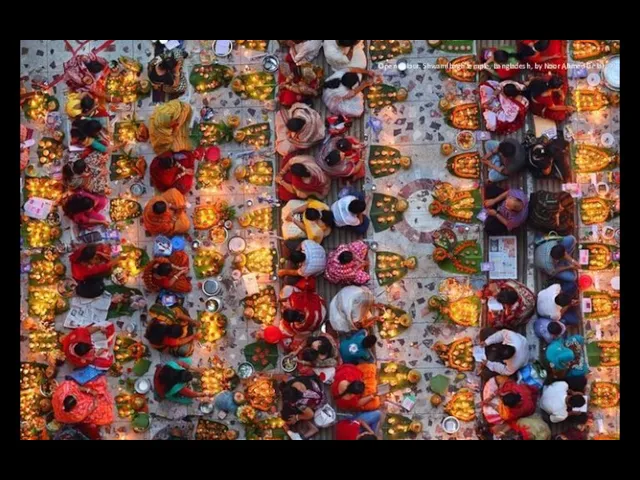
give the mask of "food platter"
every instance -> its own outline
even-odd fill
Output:
[[[620,90],[620,55],[614,55],[607,60],[605,66],[602,71],[602,75],[604,83],[609,89],[616,91]]]

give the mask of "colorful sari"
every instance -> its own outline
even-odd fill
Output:
[[[493,80],[489,80],[480,84],[480,100],[486,127],[489,131],[494,132],[500,135],[505,135],[516,131],[523,127],[526,119],[526,114],[529,106],[529,102],[524,96],[520,95],[515,98],[508,97],[502,93],[504,86],[511,83],[523,90],[524,86],[516,82],[509,80],[498,82]]]
[[[331,233],[332,229],[324,223],[321,219],[313,221],[306,218],[304,213],[296,214],[298,218],[303,224],[305,228],[302,231],[295,222],[286,220],[292,211],[303,206],[317,210],[320,212],[330,210],[330,207],[324,203],[314,199],[305,201],[303,200],[290,200],[283,208],[281,213],[282,221],[282,232],[285,240],[300,239],[308,239],[320,244]]]
[[[195,332],[187,311],[182,306],[166,307],[157,304],[152,306],[149,312],[151,320],[147,328],[147,332],[154,323],[166,325],[180,325],[182,329],[181,337],[175,338],[165,336],[160,344],[154,344],[151,340],[147,338],[151,347],[162,352],[167,352],[176,357],[188,357],[192,355],[194,348],[194,336]]]
[[[91,149],[90,151],[79,155],[71,155],[69,161],[71,163],[79,159],[83,159],[87,168],[85,172],[81,175],[74,174],[72,178],[66,181],[67,186],[72,190],[83,189],[88,192],[100,195],[109,194],[111,191],[109,184],[109,173],[107,168],[108,154]]]
[[[325,133],[325,127],[321,116],[315,110],[303,103],[297,103],[292,105],[290,110],[281,109],[275,117],[275,121],[276,139],[275,143],[277,152],[284,157],[295,150],[308,149],[317,143],[323,140]],[[287,129],[286,125],[289,119],[302,119],[305,123],[302,129],[298,132],[292,132]]]
[[[323,71],[321,67],[308,63],[300,63],[298,66],[292,57],[289,53],[279,71],[278,78],[278,96],[280,104],[285,107],[291,106],[296,103],[307,101],[319,95],[320,91],[320,86],[323,76]]]
[[[98,353],[94,347],[86,354],[82,356],[77,355],[74,349],[77,344],[82,343],[93,345],[92,336],[87,327],[80,327],[75,329],[69,334],[62,337],[61,341],[66,360],[70,362],[74,367],[79,368],[91,365],[98,369],[105,370],[109,369],[113,363],[114,359],[114,355],[111,349],[115,342],[115,327],[111,323],[107,328],[106,333],[110,347],[109,350]]]
[[[537,51],[531,56],[522,59],[522,61],[530,65],[531,68],[537,72],[558,74],[562,76],[566,77],[567,73],[567,69],[563,67],[567,60],[564,40],[549,40],[549,46],[544,50],[539,52]],[[534,45],[539,40],[521,40],[517,42],[518,51],[522,51],[523,47],[527,46],[535,49]],[[553,56],[557,56],[560,58],[548,59]],[[549,67],[552,65],[558,68]]]
[[[168,151],[154,158],[150,166],[151,185],[162,192],[172,188],[175,188],[183,194],[187,194],[192,189],[194,174],[183,174],[183,168],[194,171],[195,165],[195,156],[189,151],[173,153]],[[175,165],[170,168],[162,168],[160,165],[160,159],[173,157],[174,162],[182,166]]]
[[[94,203],[93,207],[88,210],[74,214],[72,214],[64,209],[63,205],[63,209],[70,219],[81,228],[86,228],[96,224],[96,222],[103,222],[107,220],[105,216],[100,212],[106,208],[108,199],[105,196],[92,194],[83,190],[79,190],[73,194],[76,195],[91,198]]]
[[[146,204],[142,216],[145,229],[152,235],[165,235],[169,236],[186,233],[190,227],[190,221],[186,211],[186,202],[182,193],[174,187],[159,195],[154,197]],[[153,210],[153,205],[158,201],[163,201],[168,204],[166,211],[160,214],[156,214]],[[177,209],[176,213],[171,209]]]
[[[495,297],[492,291],[495,287],[498,292],[504,288],[514,289],[518,296],[518,300],[512,305],[503,305],[503,309],[497,313],[490,311],[487,314],[487,323],[490,327],[497,328],[507,328],[511,329],[524,324],[530,319],[535,311],[536,305],[536,295],[523,284],[515,280],[491,280],[485,287],[482,292],[483,298],[487,300]]]
[[[363,263],[367,262],[368,258],[368,246],[361,240],[340,246],[329,254],[327,264],[324,275],[328,281],[335,284],[348,285],[362,285],[367,284],[370,280],[370,275],[363,267]],[[353,260],[347,264],[340,263],[338,259],[339,255],[346,251],[353,253]]]
[[[189,137],[189,125],[192,115],[192,107],[188,104],[175,99],[166,103],[158,105],[154,110],[149,119],[149,129],[150,141],[155,153],[159,155],[168,151],[176,152],[191,151],[192,147]]]
[[[185,368],[180,365],[175,361],[170,361],[163,365],[157,365],[154,377],[154,396],[159,400],[167,400],[184,405],[189,405],[193,403],[193,399],[198,394],[189,388],[187,383],[176,383],[172,388],[168,389],[166,387],[161,381],[161,375],[164,368],[171,368],[175,370],[185,370]],[[190,359],[179,359],[185,363],[190,363]]]
[[[168,94],[177,95],[183,94],[187,88],[187,81],[183,65],[186,52],[181,48],[173,48],[153,58],[148,65],[148,76],[154,89]],[[176,63],[175,71],[171,73],[176,77],[176,82],[171,85],[158,81],[153,81],[152,78],[157,78],[157,75],[154,75],[156,66],[161,62],[170,58],[174,59]]]
[[[358,93],[354,96],[351,96],[352,90],[346,87],[341,83],[337,88],[323,88],[323,101],[331,114],[336,115],[341,115],[348,118],[360,118],[364,113],[364,96],[362,92]],[[325,84],[331,80],[342,79],[343,75],[348,72],[342,71],[337,71],[325,80]],[[360,83],[362,80],[362,76],[358,74]],[[358,87],[355,84],[353,88]]]
[[[488,68],[487,70],[491,75],[491,76],[500,80],[507,80],[512,78],[517,75],[520,71],[518,67],[520,62],[516,59],[510,60],[507,65],[496,62],[493,58],[494,53],[498,50],[504,51],[510,54],[515,54],[516,52],[515,48],[510,46],[501,46],[497,48],[493,47],[489,48],[483,51],[482,56],[482,61],[486,63]]]
[[[377,372],[376,365],[368,363],[358,365],[344,364],[340,365],[336,370],[334,381],[331,386],[331,392],[334,398],[337,408],[344,410],[369,411],[378,409],[380,406],[380,399],[376,396],[363,406],[358,405],[360,399],[369,395],[376,395],[377,391]],[[366,385],[363,393],[358,395],[352,394],[347,398],[340,396],[339,389],[340,383],[346,380],[350,383],[354,381],[361,381]]]
[[[355,137],[349,136],[344,137],[331,137],[328,142],[324,143],[316,159],[317,164],[332,178],[346,178],[351,181],[355,181],[365,177],[365,166],[362,160],[362,150],[363,146]],[[343,156],[342,160],[336,165],[329,165],[325,159],[332,151],[337,150],[336,144],[343,138],[349,140],[352,146],[347,152],[340,152]]]
[[[146,265],[143,274],[143,281],[146,289],[150,291],[158,291],[163,289],[181,293],[188,293],[192,291],[192,285],[190,280],[185,274],[181,274],[177,280],[172,283],[173,271],[167,276],[156,276],[153,271],[155,266],[164,263],[168,263],[174,268],[183,268],[189,266],[189,255],[182,251],[176,251],[168,257],[156,257],[150,263]]]
[[[87,263],[79,261],[79,258],[83,250],[88,247],[83,246],[75,250],[69,257],[71,268],[72,278],[77,281],[83,281],[93,277],[108,277],[111,273],[112,267],[109,260],[97,255],[97,253],[102,253],[110,257],[111,253],[110,248],[107,244],[98,244],[96,247],[96,255]]]
[[[335,295],[330,304],[329,320],[333,329],[338,332],[344,333],[358,330],[365,327],[371,310],[375,302],[375,298],[372,292],[367,287],[353,286],[346,286]]]
[[[108,61],[92,52],[86,55],[78,55],[63,63],[65,81],[70,90],[75,91],[86,91],[95,93],[99,95],[103,95],[105,86],[106,74],[108,70]],[[88,62],[97,62],[104,66],[103,70],[96,74],[91,73],[87,67]]]
[[[318,56],[319,52],[323,45],[323,40],[305,40],[290,47],[288,56],[298,65],[304,63],[313,61]]]
[[[498,387],[498,395],[501,397],[511,393],[519,395],[521,399],[519,404],[513,407],[508,407],[500,400],[498,400],[498,412],[501,418],[505,422],[511,422],[534,414],[536,409],[536,403],[538,394],[538,390],[534,387],[524,384],[520,384],[508,379]]]
[[[285,202],[296,198],[305,199],[309,197],[313,197],[322,198],[326,197],[330,189],[330,180],[323,171],[316,163],[312,156],[306,155],[295,155],[295,152],[282,159],[282,167],[288,164],[300,164],[306,167],[312,176],[307,181],[300,177],[293,175],[289,169],[283,176],[283,180],[291,186],[293,192],[291,192],[281,185],[278,185],[278,197]]]
[[[584,344],[584,338],[579,335],[570,335],[566,339],[560,338],[553,341],[547,346],[545,353],[545,357],[549,365],[554,372],[561,373],[566,371],[565,377],[578,377],[587,375],[589,372],[589,367],[585,353]]]
[[[59,385],[54,392],[52,400],[52,404],[55,418],[59,423],[83,423],[97,425],[106,425],[111,424],[114,420],[113,409],[114,401],[109,391],[108,383],[105,375],[98,378],[87,383],[82,387],[73,380],[66,380]],[[68,396],[73,396],[77,402],[75,406],[68,412],[64,411],[64,399]],[[83,392],[81,389],[91,389],[96,395]]]
[[[569,110],[563,109],[556,110],[552,107],[562,107],[566,106],[566,94],[568,90],[566,79],[561,88],[547,90],[541,94],[531,99],[531,111],[534,115],[560,122],[564,121],[570,114]],[[545,76],[541,78],[547,82],[552,76]]]
[[[315,279],[301,279],[293,286],[284,287],[281,293],[281,299],[287,300],[282,305],[282,309],[293,309],[304,313],[305,318],[303,322],[289,323],[283,320],[280,325],[281,329],[286,336],[294,336],[300,334],[309,334],[319,329],[326,317],[326,302],[320,295],[315,292]]]

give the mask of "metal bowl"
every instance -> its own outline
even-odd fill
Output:
[[[216,297],[210,297],[205,303],[206,308],[208,312],[214,313],[220,310],[222,306],[222,301],[220,298]]]
[[[620,55],[615,55],[608,58],[602,71],[602,77],[605,85],[610,89],[616,91],[620,90]]]
[[[449,434],[453,434],[457,432],[458,431],[460,427],[460,423],[458,419],[452,416],[447,416],[449,417],[444,418],[442,422],[442,426],[445,432]]]
[[[228,245],[228,249],[230,253],[234,254],[238,254],[244,252],[246,248],[246,241],[243,237],[235,236],[229,239]]]
[[[263,59],[263,69],[268,72],[273,73],[279,70],[279,60],[276,56],[272,55],[266,55]]]
[[[213,51],[214,51],[214,55],[221,58],[228,57],[231,53],[233,49],[233,41],[231,40],[215,40],[212,45]],[[218,42],[229,42],[226,49],[223,50],[215,48],[218,46],[218,47],[222,45],[222,43],[219,44]]]
[[[138,197],[143,196],[146,192],[146,188],[144,184],[140,183],[135,183],[130,186],[130,191],[133,196]]]
[[[251,377],[254,374],[255,370],[254,366],[250,363],[248,362],[244,362],[240,364],[239,364],[237,369],[237,373],[239,378],[244,379]]]
[[[210,402],[205,402],[207,403],[200,403],[199,408],[200,412],[201,412],[206,415],[211,414],[214,410],[214,404]]]
[[[140,378],[134,383],[134,388],[136,392],[143,395],[147,393],[151,390],[151,383],[148,379],[144,378]]]
[[[293,355],[289,355],[282,357],[282,358],[280,362],[282,370],[287,373],[290,373],[296,370],[298,363],[297,358]]]
[[[202,286],[202,290],[205,295],[210,296],[214,296],[220,293],[221,288],[219,283],[215,280],[209,279],[204,282]]]

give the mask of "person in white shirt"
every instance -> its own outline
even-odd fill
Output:
[[[496,374],[510,376],[514,374],[528,363],[529,359],[529,354],[528,345],[526,337],[507,329],[503,329],[496,332],[485,338],[485,340],[480,342],[481,346],[485,347],[486,360],[484,364],[485,369],[482,373],[483,378],[486,380]]]
[[[366,203],[362,195],[358,196],[354,195],[345,195],[332,204],[331,209],[336,227],[341,228],[348,228],[356,234],[365,234],[369,226],[370,220],[364,213],[366,209]]]
[[[567,312],[578,304],[578,299],[572,300],[571,296],[566,293],[562,292],[562,288],[560,284],[554,284],[539,292],[537,298],[537,309],[538,315],[558,322],[566,316]],[[564,323],[572,325],[573,321],[567,321],[568,319],[564,318]]]
[[[559,423],[567,420],[570,416],[574,417],[578,420],[585,416],[586,408],[586,401],[583,391],[586,386],[586,379],[583,377],[577,377],[561,381],[556,381],[551,384],[544,387],[541,398],[540,405],[541,409],[549,415],[549,421],[552,423]]]
[[[314,241],[308,239],[301,242],[299,248],[290,253],[289,260],[293,263],[299,266],[294,269],[281,269],[278,273],[279,277],[287,276],[308,277],[317,276],[324,272],[326,265],[326,251],[321,245]]]
[[[364,40],[324,40],[323,45],[324,52],[327,63],[331,66],[333,70],[341,70],[349,68],[360,68],[365,69],[367,66],[367,59],[365,51]]]

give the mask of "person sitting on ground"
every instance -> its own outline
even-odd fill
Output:
[[[279,40],[280,44],[289,47],[289,54],[294,62],[298,65],[311,62],[318,56],[319,52],[322,48],[323,44],[323,40]]]
[[[528,363],[529,359],[529,354],[528,343],[526,337],[510,330],[505,329],[496,331],[491,328],[485,328],[480,335],[480,344],[485,350],[486,360],[482,362],[482,376],[485,380],[494,376],[497,374],[501,375],[510,376],[514,374]]]
[[[355,364],[372,362],[373,360],[371,349],[376,345],[377,339],[375,335],[369,334],[367,330],[362,329],[350,335],[346,335],[340,342],[340,353],[343,363]]]
[[[499,82],[493,80],[489,80],[480,84],[479,89],[481,107],[486,129],[499,135],[506,135],[515,132],[524,126],[529,105],[529,100],[525,97],[526,91],[524,85],[510,80]]]
[[[197,392],[189,388],[189,384],[194,378],[193,373],[198,373],[202,374],[205,370],[191,366],[189,359],[180,359],[182,360],[170,361],[165,364],[158,364],[155,371],[153,383],[154,383],[154,395],[157,400],[167,400],[184,405],[188,405],[192,404],[194,399],[204,399],[201,401],[208,401],[212,395],[204,392]]]
[[[501,46],[498,48],[489,48],[484,50],[481,56],[483,63],[483,70],[489,73],[492,78],[499,80],[506,80],[511,79],[517,75],[520,71],[520,63],[517,57],[515,48],[510,46]]]
[[[65,214],[80,228],[89,228],[95,225],[102,225],[109,226],[110,222],[107,219],[101,212],[107,205],[107,197],[100,195],[96,195],[82,190],[78,190],[65,200],[62,207]]]
[[[558,239],[549,239],[537,245],[535,249],[534,258],[534,262],[535,266],[543,271],[548,275],[557,279],[563,282],[577,282],[577,271],[580,267],[579,263],[571,257],[578,242],[574,236],[569,235]]]
[[[367,66],[367,58],[365,52],[365,42],[362,40],[324,40],[323,45],[324,54],[328,64],[335,70],[341,70],[351,68],[358,68],[365,69]]]
[[[488,167],[488,177],[489,181],[494,183],[506,180],[510,177],[522,171],[526,166],[526,152],[521,143],[514,139],[507,139],[501,142],[495,140],[491,140],[486,143],[486,154],[481,161]]]
[[[560,76],[556,75],[541,77],[536,77],[529,82],[527,88],[531,104],[531,111],[535,115],[558,122],[562,122],[572,113],[576,110],[574,106],[570,105],[566,105],[566,84]]]
[[[328,368],[337,366],[339,357],[338,358],[339,351],[335,341],[331,335],[324,333],[320,333],[309,337],[295,350],[292,353],[292,355],[299,355],[298,362],[299,365],[310,366],[314,368]]]
[[[114,401],[110,392],[106,376],[101,376],[82,385],[73,380],[68,379],[59,384],[53,393],[52,404],[55,420],[60,423],[69,424],[85,424],[93,428],[111,424],[114,420]]]
[[[350,229],[355,235],[362,235],[366,234],[371,220],[364,213],[367,207],[364,196],[361,192],[349,191],[332,204],[331,208],[336,227]]]
[[[284,334],[290,337],[297,335],[312,333],[320,328],[326,317],[326,302],[315,290],[316,283],[314,277],[302,278],[292,285],[285,285],[280,292],[280,297],[282,317],[282,321],[280,327]]]
[[[283,404],[281,415],[289,426],[294,426],[301,421],[313,421],[316,410],[326,403],[326,399],[322,382],[316,375],[296,377],[281,385],[280,390],[282,394]]]
[[[184,60],[189,55],[180,45],[170,50],[165,50],[158,54],[160,45],[156,45],[156,56],[148,63],[148,77],[154,90],[170,95],[170,100],[183,94],[187,88],[187,81],[183,66]]]
[[[549,415],[549,421],[552,423],[558,423],[563,422],[571,417],[579,417],[574,420],[578,423],[586,419],[586,414],[587,406],[585,398],[585,390],[587,382],[585,377],[572,377],[574,378],[556,381],[548,385],[544,386],[541,397],[540,408]]]
[[[326,265],[326,253],[323,247],[319,244],[311,240],[305,240],[300,243],[299,248],[290,253],[289,261],[298,266],[294,269],[280,269],[278,273],[279,277],[287,276],[310,277],[317,276],[324,272]]]
[[[89,244],[80,247],[73,252],[69,258],[73,280],[79,281],[83,281],[93,277],[106,277],[110,275],[113,268],[118,262],[118,259],[112,259],[110,247],[106,244]]]
[[[194,342],[199,336],[197,332],[200,323],[191,319],[186,309],[177,305],[169,308],[157,304],[152,306],[149,312],[151,319],[147,326],[144,337],[148,340],[151,347],[162,352],[167,352],[176,357],[188,357],[192,355],[194,348]]]
[[[112,348],[115,341],[115,328],[113,324],[99,326],[79,327],[61,338],[61,342],[66,360],[77,368],[85,367],[90,365],[100,370],[106,370],[110,368],[114,361],[114,356]],[[93,333],[102,332],[107,338],[107,342],[111,348],[104,349],[95,347],[92,337]]]
[[[185,151],[183,152],[167,152],[155,157],[151,163],[149,171],[151,180],[151,185],[162,192],[175,188],[185,196],[191,190],[194,178],[195,158],[192,152]]]
[[[366,412],[339,421],[336,426],[336,440],[340,441],[355,440],[378,440],[376,433],[377,429],[382,416],[379,410],[374,411]]]
[[[563,337],[566,331],[566,326],[562,322],[543,317],[536,317],[534,324],[534,331],[536,335],[547,343],[551,343],[555,340]]]
[[[484,206],[487,210],[487,217],[484,223],[484,229],[486,233],[492,236],[502,236],[507,235],[512,232],[526,222],[528,214],[528,205],[529,201],[526,195],[522,190],[513,188],[507,189],[503,189],[494,184],[490,184],[485,187],[485,197]]]
[[[331,386],[331,391],[338,409],[345,410],[370,411],[377,410],[380,406],[380,400],[377,394],[377,369],[375,364],[368,363],[358,365],[344,364],[340,365],[336,370],[334,381]]]
[[[288,110],[282,108],[275,118],[276,139],[275,143],[277,152],[284,157],[292,152],[311,148],[318,143],[322,141],[325,135],[325,127],[323,119],[317,111],[305,104],[301,103],[296,103]]]
[[[63,180],[68,189],[75,190],[81,189],[94,194],[101,195],[107,195],[111,193],[108,170],[106,166],[108,159],[108,155],[97,151],[91,151],[88,155],[71,153],[69,162],[62,169]]]
[[[565,339],[559,338],[551,342],[547,347],[545,351],[545,358],[551,370],[556,378],[560,378],[583,377],[589,373],[589,367],[585,351],[584,338],[580,335],[570,335]]]
[[[531,317],[535,311],[536,295],[523,284],[515,280],[491,280],[480,293],[481,297],[486,300],[488,305],[487,314],[487,322],[490,327],[497,328],[513,328],[525,324]]]
[[[280,171],[275,178],[277,184],[278,198],[284,201],[288,201],[294,199],[306,199],[309,197],[314,197],[320,199],[324,198],[328,195],[330,188],[330,179],[316,163],[313,157],[309,155],[302,155],[295,151],[283,158]]]
[[[145,266],[143,273],[143,281],[146,289],[152,292],[163,290],[168,290],[181,293],[189,293],[192,289],[192,285],[188,275],[190,271],[189,266],[189,255],[182,251],[175,251],[168,257],[156,257]]]
[[[309,239],[319,244],[330,234],[334,225],[333,215],[329,206],[324,203],[314,199],[307,200],[291,200],[282,208],[282,230],[285,240]]]
[[[343,70],[339,70],[335,72],[324,81],[322,98],[324,103],[330,114],[334,115],[338,115],[349,118],[360,118],[364,113],[364,96],[363,91],[382,79],[373,71],[360,68],[350,68]],[[363,75],[367,75],[371,78],[363,82]]]
[[[317,163],[327,174],[333,178],[343,178],[351,182],[357,181],[365,176],[365,161],[363,153],[364,145],[358,141],[355,137],[346,136],[344,137],[334,137],[323,144],[322,148],[316,158]]]
[[[537,312],[539,316],[545,317],[555,321],[561,321],[566,325],[577,325],[579,322],[579,315],[575,308],[579,305],[579,300],[574,298],[569,294],[562,291],[562,286],[559,284],[552,284],[547,288],[540,291],[537,298]]]
[[[333,284],[346,285],[364,285],[370,282],[368,251],[368,246],[364,242],[359,240],[345,245],[341,245],[329,254],[324,275],[327,280]]]
[[[88,92],[70,92],[67,96],[67,102],[65,106],[65,110],[69,117],[73,119],[88,117],[107,117],[108,114],[103,104],[98,102],[95,95]]]
[[[504,376],[496,376],[495,379],[498,385],[498,389],[491,395],[482,401],[482,406],[493,405],[503,422],[512,422],[523,417],[527,417],[535,413],[538,391],[536,388],[526,384],[520,384]]]
[[[90,153],[91,149],[104,153],[108,151],[109,146],[109,142],[103,130],[103,126],[98,120],[92,119],[79,119],[73,121],[70,132],[71,140],[71,145],[80,147],[84,147],[86,152]]]
[[[191,226],[189,218],[186,212],[186,200],[182,193],[176,188],[171,188],[165,192],[152,198],[145,206],[142,217],[145,229],[152,235],[164,235],[171,236],[186,233]]]
[[[361,286],[352,286],[345,287],[337,293],[331,301],[329,320],[332,327],[335,331],[342,333],[346,333],[355,331],[372,326],[379,320],[379,316],[375,314],[374,309],[380,307],[375,301],[375,297],[369,288]]]

